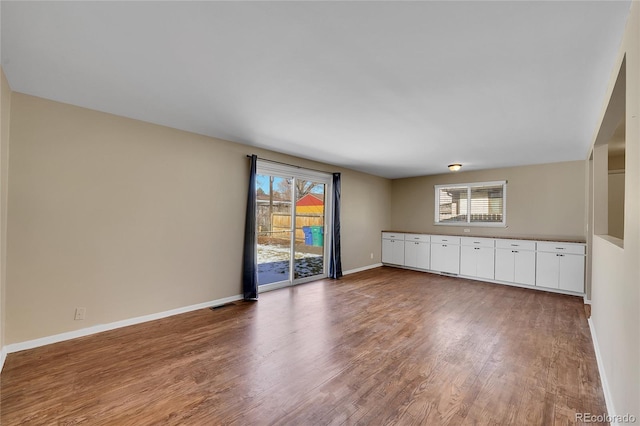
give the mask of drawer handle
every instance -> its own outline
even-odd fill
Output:
[[[475,244],[480,244],[480,242],[472,242]]]
[[[562,250],[566,249],[563,247],[555,247],[555,249]]]
[[[444,242],[449,241],[446,239],[441,240]]]
[[[519,247],[519,245],[517,244],[511,244],[512,247]]]

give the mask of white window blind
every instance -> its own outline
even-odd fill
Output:
[[[443,225],[455,225],[506,226],[506,180],[497,182],[489,182],[435,186],[435,223]]]

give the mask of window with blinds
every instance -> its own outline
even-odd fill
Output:
[[[489,182],[451,185],[435,185],[435,223],[443,225],[490,226],[506,226],[506,216],[505,212],[506,202],[506,180],[497,182]]]

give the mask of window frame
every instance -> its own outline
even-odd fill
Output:
[[[435,203],[434,210],[434,225],[443,226],[485,227],[507,227],[507,179],[500,181],[479,182],[467,183],[454,183],[438,185],[434,185],[434,199]],[[493,186],[497,186],[501,185],[503,190],[502,199],[503,203],[502,208],[502,222],[471,222],[471,192],[474,187]],[[463,222],[442,222],[439,220],[440,214],[440,189],[445,188],[454,188],[459,188],[466,187],[467,191],[467,213],[466,211],[467,220]]]

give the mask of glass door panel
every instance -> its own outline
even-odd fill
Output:
[[[325,244],[324,240],[325,226],[326,184],[302,179],[295,179],[295,208],[294,215],[295,219],[294,258],[294,281],[324,274],[325,269]]]
[[[291,282],[292,223],[292,185],[293,179],[279,176],[257,174],[256,179],[256,201],[258,282],[258,286],[281,282]]]

